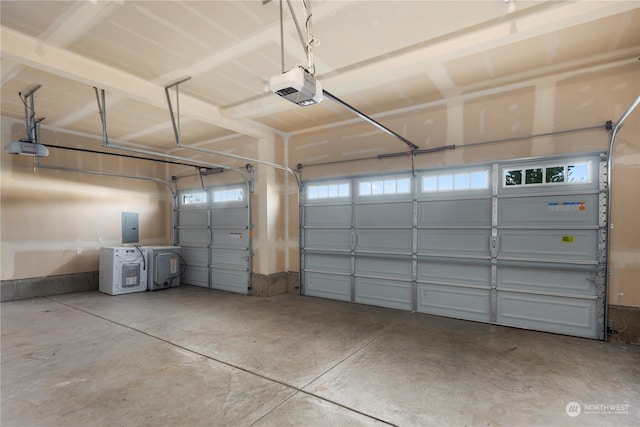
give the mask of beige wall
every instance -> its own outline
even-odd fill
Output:
[[[285,222],[287,222],[285,206],[285,188],[291,188],[296,191],[296,185],[288,186],[286,181],[288,173],[279,169],[246,160],[237,160],[221,156],[186,150],[181,150],[180,155],[189,155],[199,160],[228,165],[242,170],[245,176],[233,171],[226,171],[221,174],[212,175],[204,178],[204,186],[212,186],[242,183],[249,175],[244,166],[249,163],[253,165],[255,173],[254,193],[250,194],[252,231],[251,229],[253,260],[252,269],[254,273],[266,275],[288,271]],[[282,139],[256,141],[251,138],[236,138],[199,146],[203,148],[282,164],[285,151]],[[202,182],[194,169],[179,167],[171,167],[172,173],[178,177],[178,190],[202,189]]]
[[[456,149],[417,156],[415,162],[416,169],[447,165],[467,164],[559,154],[608,151],[609,133],[602,129],[545,137],[479,145],[474,143],[601,125],[608,120],[616,121],[640,93],[640,74],[637,65],[584,72],[578,70],[560,75],[553,75],[515,87],[499,87],[421,106],[413,112],[380,119],[385,125],[401,134],[424,149],[454,144]],[[611,304],[640,307],[640,192],[640,107],[629,118],[619,134],[614,157],[612,196],[612,219],[609,300]],[[289,165],[318,163],[368,157],[407,150],[405,145],[364,122],[291,136],[289,143]],[[409,156],[379,160],[375,159],[302,168],[303,180],[309,179],[410,170],[411,164]],[[289,216],[294,214],[294,199],[289,196]],[[296,240],[295,230],[289,227],[290,241]],[[294,257],[295,250],[290,249],[290,257]]]
[[[611,250],[610,264],[611,268],[609,295],[610,304],[627,306],[640,307],[640,132],[640,111],[636,111],[627,121],[620,132],[616,143],[613,171],[611,218],[613,229],[610,236]]]
[[[415,168],[422,169],[437,166],[476,163],[534,156],[602,151],[608,148],[608,133],[602,130],[474,146],[478,142],[603,124],[608,120],[616,121],[640,91],[637,66],[626,66],[585,73],[578,71],[562,75],[553,75],[515,87],[498,87],[416,107],[415,111],[382,118],[382,122],[425,149],[455,144],[455,149],[415,157]],[[4,280],[98,270],[98,247],[120,243],[120,212],[131,211],[140,213],[141,240],[142,244],[169,244],[172,238],[171,195],[164,186],[151,182],[38,169],[34,174],[33,159],[5,154],[3,149],[0,216],[2,245],[0,278]],[[640,226],[636,216],[640,205],[640,113],[634,112],[620,133],[615,154],[611,258],[610,303],[640,307]],[[277,138],[273,141],[239,140],[217,142],[209,148],[290,165],[352,159],[407,150],[406,146],[362,121],[352,124]],[[297,187],[293,178],[287,172],[256,164],[255,193],[251,195],[254,248],[253,272],[267,274],[299,270]],[[42,160],[43,164],[169,179],[173,175],[194,174],[193,168],[89,154],[52,150],[52,155]],[[303,167],[303,179],[411,170],[410,158],[406,156],[382,160],[376,159],[316,167]],[[86,140],[81,137],[45,131],[42,136],[48,143],[101,149],[99,140]],[[22,122],[2,119],[2,146],[24,134]],[[243,168],[246,163],[181,149],[175,154]],[[242,177],[233,171],[205,178],[205,186],[242,182]],[[196,175],[179,179],[179,188],[200,188],[200,178]]]
[[[1,267],[0,280],[20,279],[73,273],[97,271],[99,247],[121,244],[121,212],[135,212],[139,214],[140,244],[171,244],[173,236],[171,194],[166,186],[154,182],[44,169],[34,170],[34,158],[12,155],[1,150],[1,186],[0,209]],[[162,164],[145,161],[51,149],[48,157],[41,159],[41,164],[71,168],[78,168],[131,175],[164,178],[166,167]],[[24,125],[3,118],[2,125],[2,148],[13,139],[24,137]],[[79,143],[77,137],[42,131],[41,141],[54,144],[67,137]],[[96,141],[85,141],[85,147],[95,149]]]

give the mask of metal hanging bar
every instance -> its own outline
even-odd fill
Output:
[[[381,130],[386,133],[398,139],[402,142],[406,144],[411,149],[416,151],[420,147],[413,143],[402,136],[386,127],[370,117],[348,104],[326,90],[323,89],[323,93],[327,98],[331,99],[354,113],[363,119]]]
[[[285,74],[285,62],[284,39],[284,32],[283,13],[283,9],[282,0],[279,1],[280,23],[280,27],[281,61],[281,72]]]
[[[290,0],[286,0],[291,14],[301,42],[303,48],[306,54],[306,45],[302,31],[299,24],[292,5]]]
[[[315,75],[315,68],[313,54],[313,44],[315,41],[312,32],[312,19],[311,0],[303,0],[306,12],[306,18],[305,23],[307,34],[306,48],[305,50],[308,62],[308,71],[312,74],[310,75]]]
[[[186,77],[186,78],[165,87],[165,93],[169,109],[173,127],[175,138],[178,144],[180,143],[180,137],[179,106],[179,85],[191,79],[191,77]],[[175,119],[176,115],[175,113],[174,115],[169,89],[176,86],[176,92],[177,114],[178,120]]]
[[[94,90],[95,92],[98,105],[98,109],[101,121],[102,126],[103,142],[103,146],[108,146],[108,139],[106,121],[106,108],[105,93],[104,89],[98,90],[98,88],[94,86]]]
[[[103,129],[103,146],[110,148],[142,154],[166,158],[184,162],[195,163],[201,166],[210,167],[221,168],[234,171],[240,174],[246,182],[246,177],[241,169],[209,162],[197,160],[155,151],[111,144],[108,139],[106,127],[106,113],[105,92],[102,88],[99,93],[98,87],[94,87],[98,103],[98,107],[101,119]]]
[[[180,117],[175,115],[171,106],[169,109],[176,134],[176,143],[177,147],[223,157],[231,158],[268,166],[283,170],[293,175],[297,183],[299,189],[301,185],[300,179],[296,172],[291,168],[287,166],[244,156],[237,155],[220,151],[212,150],[194,146],[184,144],[180,142],[179,129],[179,125]],[[167,99],[170,105],[171,105],[170,97],[168,95],[169,88],[178,85],[182,82],[188,80],[188,78],[164,88],[167,94]],[[247,166],[246,170],[250,170]]]
[[[35,115],[35,104],[34,95],[36,91],[40,89],[43,85],[37,84],[25,94],[19,93],[19,95],[24,105],[25,109],[25,120],[26,134],[29,142],[38,143],[37,124],[41,121],[45,118],[38,119],[36,122]]]

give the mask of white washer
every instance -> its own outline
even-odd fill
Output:
[[[141,248],[147,252],[148,265],[147,289],[151,291],[180,286],[182,272],[180,253],[180,247],[176,246],[148,246]]]
[[[116,295],[129,293],[146,291],[147,287],[148,264],[146,251],[140,247],[130,246],[124,247],[101,247],[100,258],[99,283],[99,291],[112,295]]]

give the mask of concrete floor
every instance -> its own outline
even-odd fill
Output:
[[[607,343],[287,294],[269,298],[248,297],[187,286],[179,289],[115,296],[88,292],[2,303],[2,307],[1,426],[374,426],[391,425],[414,426],[640,426],[640,347]],[[576,401],[581,413],[573,418],[566,414],[567,404]]]

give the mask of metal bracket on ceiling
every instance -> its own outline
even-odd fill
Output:
[[[179,85],[191,79],[191,77],[187,77],[183,79],[169,85],[165,87],[165,93],[167,100],[175,137],[177,145],[180,145],[180,131],[179,90]],[[169,91],[172,87],[176,87],[176,114],[174,112],[170,95]]]
[[[242,160],[277,168],[285,171],[291,174],[296,180],[298,188],[301,186],[300,178],[295,171],[287,166],[252,158],[214,150],[207,149],[200,147],[193,146],[182,144],[180,140],[179,93],[179,84],[187,81],[191,79],[191,77],[186,77],[186,78],[171,84],[165,87],[165,92],[168,104],[175,135],[176,141],[178,147],[201,152],[213,155]],[[175,86],[176,88],[176,112],[174,113],[170,96],[169,89]],[[252,182],[254,178],[253,169],[253,165],[251,169],[246,168],[250,173],[250,179]],[[253,183],[251,183],[251,188],[253,188]],[[230,169],[236,170],[234,167]]]
[[[39,131],[39,123],[45,119],[44,117],[37,119],[35,117],[35,104],[34,95],[36,91],[40,89],[43,85],[37,84],[25,94],[19,91],[19,96],[24,104],[25,110],[25,124],[27,137],[30,142],[38,143]]]
[[[105,89],[99,89],[94,86],[94,90],[96,95],[98,106],[99,113],[102,125],[103,141],[103,146],[108,146],[108,140],[106,118],[106,106]]]

